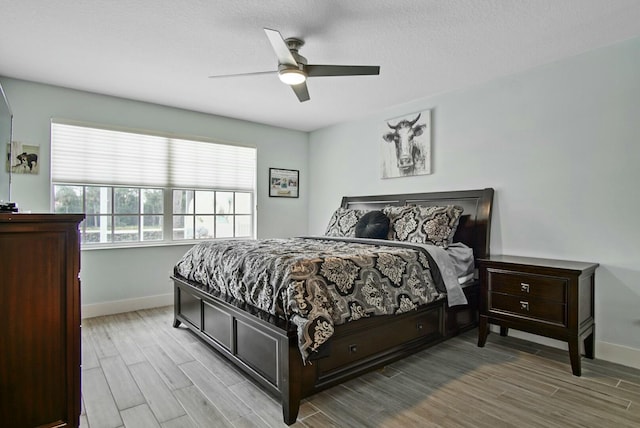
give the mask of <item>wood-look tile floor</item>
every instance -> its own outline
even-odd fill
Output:
[[[640,427],[640,371],[599,360],[582,359],[583,376],[572,376],[567,352],[492,333],[484,348],[477,348],[475,330],[405,359],[308,398],[302,405],[296,427],[545,427]],[[280,405],[184,328],[172,328],[173,307],[159,308],[84,320],[82,330],[83,365],[82,370],[83,411],[81,417],[81,428],[148,427],[176,428],[205,427],[284,427]]]

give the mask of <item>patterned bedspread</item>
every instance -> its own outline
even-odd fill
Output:
[[[414,309],[418,306],[445,297],[444,287],[433,280],[441,281],[438,268],[427,251],[411,244],[377,245],[352,242],[348,239],[291,238],[281,239],[210,241],[197,244],[189,250],[175,266],[174,271],[177,276],[200,284],[203,291],[225,294],[274,315],[286,318],[297,325],[300,350],[305,361],[329,339],[334,331],[334,326],[365,317],[403,313]]]

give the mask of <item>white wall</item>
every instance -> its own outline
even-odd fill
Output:
[[[493,187],[495,191],[490,252],[597,262],[595,316],[597,342],[640,351],[640,174],[640,38],[474,87],[405,104],[358,122],[348,123],[316,131],[310,135],[310,172],[309,233],[322,233],[333,210],[339,205],[341,196],[469,189]],[[381,180],[379,170],[379,146],[385,119],[433,108],[433,175]]]
[[[297,236],[306,234],[308,227],[308,192],[302,192],[298,199],[268,197],[268,168],[274,167],[300,170],[300,179],[304,189],[308,184],[308,134],[301,132],[151,104],[7,78],[2,78],[1,82],[14,113],[14,140],[40,146],[40,175],[15,175],[12,184],[12,200],[18,203],[21,211],[49,212],[51,195],[50,176],[50,118],[61,118],[189,136],[196,136],[257,146],[257,230],[259,238]],[[83,315],[95,315],[106,312],[131,309],[171,302],[172,286],[168,278],[173,266],[190,245],[164,247],[96,250],[83,250],[81,271]],[[132,147],[132,156],[144,157],[144,153],[137,153]]]

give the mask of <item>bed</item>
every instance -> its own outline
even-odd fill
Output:
[[[398,303],[397,309],[379,308],[383,311],[357,308],[374,316],[354,316],[353,307],[344,313],[350,318],[325,327],[331,334],[317,334],[320,323],[308,313],[320,314],[318,319],[323,320],[321,311],[300,312],[297,306],[295,315],[272,303],[255,303],[265,301],[260,295],[252,302],[226,291],[213,290],[179,264],[194,264],[181,260],[174,269],[174,328],[183,325],[280,400],[282,404],[284,422],[289,425],[296,421],[301,400],[315,393],[414,353],[477,326],[479,284],[473,275],[460,288],[465,304],[450,305],[449,299],[455,293],[441,282],[445,270],[432,268],[435,256],[419,245],[415,248],[382,240],[305,237],[292,239],[286,244],[276,242],[271,245],[297,245],[300,241],[320,255],[327,251],[319,245],[361,253],[359,245],[370,246],[378,262],[390,252],[405,265],[410,265],[428,283],[431,278],[435,286],[419,292],[425,300],[391,288]],[[348,211],[366,212],[403,209],[407,207],[435,207],[452,206],[463,209],[451,233],[450,247],[467,245],[473,251],[471,266],[476,258],[488,257],[493,189],[486,188],[478,190],[351,197],[343,196],[341,208]],[[290,302],[301,302],[295,292],[289,292]],[[347,296],[345,301],[354,300],[347,292],[341,293]],[[364,258],[359,264],[374,264]],[[274,276],[282,276],[274,266]],[[250,252],[255,250],[243,248],[240,252]],[[406,271],[401,277],[410,277]],[[304,328],[317,328],[310,332]],[[327,336],[316,341],[317,336]]]

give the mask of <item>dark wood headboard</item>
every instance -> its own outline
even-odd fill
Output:
[[[454,238],[454,242],[461,242],[473,248],[475,258],[481,258],[489,256],[491,216],[494,189],[490,188],[476,190],[452,191],[442,192],[386,195],[368,196],[347,196],[343,197],[341,206],[345,208],[372,210],[379,210],[386,206],[419,205],[423,206],[446,205],[457,205],[464,209],[461,219]]]

